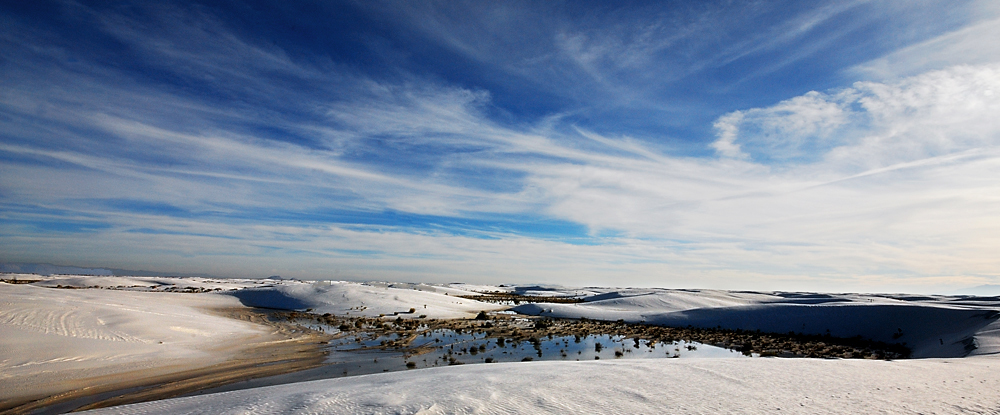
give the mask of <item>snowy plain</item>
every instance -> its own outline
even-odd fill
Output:
[[[1000,406],[1000,297],[840,294],[615,288],[521,287],[272,280],[222,280],[187,278],[53,276],[29,285],[0,284],[0,390],[12,395],[60,377],[80,378],[127,371],[139,366],[163,366],[179,360],[201,362],[224,360],[236,352],[231,343],[266,334],[264,328],[211,314],[206,309],[225,307],[263,307],[357,316],[397,315],[403,318],[470,318],[480,311],[505,307],[459,297],[490,291],[584,298],[584,302],[572,304],[532,303],[515,306],[517,312],[544,316],[617,320],[686,326],[735,328],[866,337],[907,342],[918,359],[889,361],[825,359],[646,359],[635,361],[540,362],[467,365],[304,382],[109,408],[97,413],[563,413],[567,412],[780,413],[998,413]],[[114,289],[52,289],[60,286]]]

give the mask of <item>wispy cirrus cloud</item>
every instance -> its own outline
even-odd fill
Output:
[[[871,11],[871,2],[777,12],[773,9],[610,10],[606,21],[554,8],[551,20],[540,9],[485,5],[439,9],[407,4],[404,12],[379,9],[377,4],[350,5],[372,21],[412,19],[407,25],[359,35],[369,54],[353,61],[325,42],[309,46],[252,31],[213,7],[164,5],[102,9],[62,2],[61,14],[90,33],[77,45],[52,27],[10,17],[3,35],[3,91],[0,95],[0,198],[4,259],[214,274],[423,280],[544,281],[570,284],[692,285],[725,288],[928,290],[953,284],[994,282],[1000,222],[995,219],[1000,130],[997,122],[1000,70],[995,63],[955,65],[828,88],[845,64],[832,62],[816,91],[781,95],[761,87],[723,107],[715,94],[744,87],[749,75],[762,80],[787,68],[812,71],[817,51],[847,47],[842,39],[882,18],[872,13],[847,31],[835,23]],[[429,52],[403,47],[393,30],[430,39]],[[689,125],[655,135],[634,125]],[[925,44],[965,42],[958,29]],[[655,115],[698,114],[695,120],[652,120]],[[444,56],[451,66],[435,72],[427,62]],[[625,112],[605,111],[603,105],[630,108]],[[540,21],[552,23],[517,32]],[[923,22],[916,14],[900,21]]]

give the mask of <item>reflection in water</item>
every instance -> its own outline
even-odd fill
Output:
[[[325,366],[294,373],[246,381],[198,392],[202,394],[303,381],[463,364],[554,360],[579,361],[602,359],[697,358],[748,358],[739,352],[723,348],[692,342],[651,343],[645,340],[607,334],[544,337],[519,340],[489,336],[485,333],[442,329],[428,329],[419,332],[406,348],[393,348],[392,344],[405,340],[395,333],[377,336],[362,332],[341,333],[337,328],[313,323],[303,326],[337,335],[327,346],[330,352]]]

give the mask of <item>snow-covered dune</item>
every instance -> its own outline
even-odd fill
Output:
[[[142,370],[173,371],[223,362],[238,351],[246,340],[269,334],[262,327],[237,320],[209,314],[207,308],[240,307],[240,303],[231,297],[209,294],[154,293],[88,289],[58,289],[0,283],[0,401],[15,397],[40,396],[81,387],[73,384],[76,380]]]
[[[624,361],[542,362],[469,365],[316,381],[139,404],[95,411],[99,414],[201,414],[228,413],[277,414],[433,414],[590,413],[613,414],[640,413],[708,414],[729,413],[833,414],[862,413],[994,413],[1000,406],[1000,360],[991,356],[950,360],[932,359],[897,361],[796,359],[656,359]]]
[[[272,286],[246,289],[228,292],[247,306],[294,310],[311,309],[314,313],[373,317],[396,314],[406,317],[416,317],[423,315],[429,318],[466,318],[475,316],[477,312],[505,308],[499,305],[462,298],[456,296],[476,293],[454,288],[407,284],[339,282],[339,281],[310,283],[286,281]]]
[[[728,292],[715,290],[611,289],[585,297],[584,303],[570,304],[537,303],[520,305],[512,309],[523,314],[568,318],[586,318],[604,320],[621,320],[669,326],[736,329],[783,333],[790,332],[847,337],[859,336],[878,341],[905,343],[913,352],[913,357],[958,357],[970,354],[1000,354],[1000,338],[994,327],[1000,316],[1000,299],[993,297],[985,298],[930,296],[795,293]]]

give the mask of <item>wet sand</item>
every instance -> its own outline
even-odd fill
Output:
[[[292,372],[322,366],[328,353],[321,347],[329,340],[330,336],[293,325],[270,321],[265,315],[247,308],[211,309],[216,314],[266,326],[270,329],[269,333],[250,343],[233,344],[212,352],[230,353],[235,356],[226,362],[197,368],[191,363],[178,362],[174,364],[95,377],[82,377],[62,380],[59,385],[64,392],[39,396],[25,396],[0,403],[0,412],[5,414],[48,413],[61,413],[169,398],[204,389],[250,379]]]

